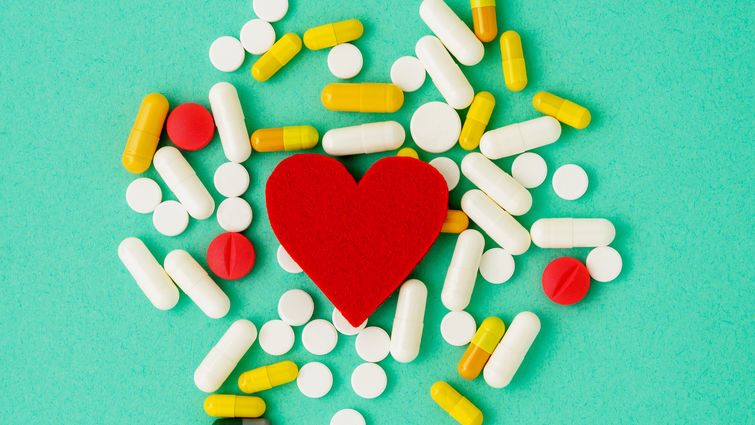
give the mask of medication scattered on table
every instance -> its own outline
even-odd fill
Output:
[[[259,82],[267,81],[300,52],[302,45],[301,39],[297,34],[289,33],[283,36],[266,52],[253,64],[251,71],[252,77]]]
[[[258,129],[251,135],[251,142],[253,149],[259,152],[288,151],[305,150],[314,148],[317,144],[320,136],[314,127],[307,125],[301,126],[290,126],[279,128]]]
[[[301,393],[307,397],[312,398],[320,398],[326,395],[332,387],[333,381],[333,375],[329,368],[322,363],[318,362],[311,362],[302,366],[297,377],[297,385]]]
[[[591,118],[591,114],[586,108],[547,92],[542,91],[536,94],[533,99],[533,105],[535,109],[542,113],[553,117],[561,122],[577,129],[582,129],[589,125]]]
[[[434,153],[441,153],[449,150],[456,144],[461,130],[461,121],[457,112],[447,104],[443,102],[434,101],[423,104],[413,113],[410,123],[410,131],[413,139],[417,146],[427,152]]]
[[[460,68],[455,62],[439,39],[433,36],[424,36],[416,43],[415,50],[416,56],[423,65],[434,84],[447,103],[455,109],[463,109],[470,105],[474,97],[474,90]]]
[[[622,267],[622,259],[619,253],[613,248],[606,246],[602,246],[591,250],[586,259],[586,266],[591,277],[598,282],[609,282],[615,279],[620,274]]]
[[[444,222],[441,229],[441,233],[460,233],[467,229],[469,222],[467,215],[463,211],[457,210],[452,210],[448,209],[446,219]]]
[[[341,21],[342,22],[331,23],[309,29],[305,32],[303,37],[304,43],[309,50],[316,50],[331,47],[358,39],[363,35],[364,29],[362,23],[356,19]]]
[[[303,271],[290,256],[285,250],[282,245],[279,245],[277,252],[277,260],[279,264],[282,269],[289,273],[300,273]]]
[[[462,209],[467,215],[475,223],[502,248],[513,255],[521,255],[529,249],[531,240],[528,231],[515,219],[481,191],[476,189],[466,192],[463,196],[461,202]]]
[[[487,317],[481,324],[462,357],[458,365],[458,371],[461,377],[470,380],[476,378],[482,371],[489,358],[504,334],[505,328],[503,321],[496,317]]]
[[[553,189],[560,198],[567,200],[575,200],[580,198],[587,191],[588,185],[588,178],[586,172],[582,168],[575,164],[567,164],[558,168],[554,173],[552,180]]]
[[[510,214],[518,216],[527,213],[532,205],[532,197],[529,191],[522,186],[519,182],[480,153],[473,152],[466,155],[462,161],[461,166],[462,173],[491,199]]]
[[[403,106],[404,97],[403,92],[397,85],[385,83],[330,83],[321,91],[321,99],[323,106],[332,111],[345,111],[371,113],[390,113],[395,112]]]
[[[434,401],[454,419],[462,425],[481,425],[483,421],[483,416],[481,411],[473,404],[445,382],[439,381],[434,384],[431,388],[431,396]]]
[[[424,324],[424,319],[427,297],[427,289],[423,282],[416,279],[410,279],[400,286],[397,304],[390,340],[390,353],[395,360],[402,363],[412,362],[419,354]]]
[[[204,402],[204,409],[207,414],[214,417],[245,418],[255,418],[261,416],[266,411],[266,404],[261,398],[254,396],[242,396],[227,394],[212,394],[207,397]]]
[[[419,159],[419,155],[418,155],[417,151],[412,148],[408,147],[405,147],[405,148],[398,149],[400,150],[396,153],[396,156],[406,157],[410,157],[415,159]]]
[[[284,293],[279,300],[278,305],[278,314],[283,321],[292,326],[301,326],[308,322],[312,316],[314,309],[314,303],[311,296],[303,290],[297,289],[291,289]]]
[[[520,35],[513,31],[505,31],[500,38],[500,45],[502,57],[502,64],[505,83],[508,89],[512,91],[521,91],[527,86],[527,76]]]
[[[215,319],[224,317],[230,309],[230,301],[228,297],[196,260],[187,251],[178,249],[170,252],[165,258],[164,265],[165,270],[180,289],[209,317]]]
[[[219,277],[223,279],[230,280],[240,279],[248,274],[254,266],[255,260],[255,253],[253,245],[246,237],[239,233],[232,232],[228,232],[219,235],[213,239],[207,250],[207,262],[210,269]]]
[[[204,392],[214,392],[221,386],[256,339],[257,335],[257,330],[253,323],[243,318],[234,322],[201,362],[194,374],[194,380],[197,387]]]
[[[357,411],[353,409],[343,409],[335,413],[330,422],[329,425],[366,425],[366,422],[363,416]]]
[[[468,66],[474,66],[482,60],[484,53],[484,47],[469,28],[448,6],[443,0],[425,0],[420,4],[419,13],[421,18],[454,57],[462,64]]]
[[[189,214],[195,219],[202,220],[211,216],[215,208],[215,204],[213,199],[190,165],[177,148],[166,146],[159,149],[154,156],[154,166],[160,176]]]
[[[350,79],[358,75],[362,68],[363,64],[363,59],[361,51],[355,46],[349,43],[335,45],[330,51],[327,58],[327,64],[330,71],[335,77],[342,79]]]
[[[178,148],[189,151],[197,151],[207,146],[213,138],[215,131],[215,124],[212,116],[208,110],[199,104],[193,103],[185,103],[174,108],[167,117],[166,126],[166,131],[169,138]]]
[[[284,361],[256,368],[243,373],[239,376],[238,385],[240,390],[245,393],[250,394],[262,391],[294,381],[298,375],[298,368],[296,364],[291,361]]]
[[[471,0],[471,4],[473,19],[473,26],[476,37],[483,42],[489,42],[495,39],[498,33],[495,3],[495,0]]]
[[[424,66],[416,57],[410,56],[402,56],[393,63],[390,72],[391,81],[405,92],[413,92],[421,88],[425,81],[426,77],[426,72]]]
[[[361,397],[367,399],[373,399],[381,395],[387,387],[387,375],[382,367],[374,363],[363,363],[355,368],[351,376],[351,384],[355,393]]]
[[[153,159],[169,109],[169,103],[163,95],[157,93],[153,93],[146,96],[142,102],[135,122],[129,135],[122,157],[122,162],[127,171],[137,174],[142,173],[148,169]]]
[[[508,385],[518,369],[540,330],[541,325],[538,317],[532,312],[526,311],[520,313],[515,316],[484,368],[483,377],[487,384],[494,388],[501,388]]]
[[[439,173],[443,176],[447,183],[449,191],[454,189],[458,185],[460,178],[460,171],[458,165],[452,160],[446,157],[437,157],[430,161],[429,164],[438,170]]]
[[[325,152],[333,156],[338,156],[373,153],[398,149],[404,142],[406,135],[404,128],[397,121],[384,121],[328,130],[322,138],[322,146]]]
[[[537,118],[491,130],[484,133],[480,142],[480,150],[483,155],[492,160],[519,154],[557,141],[561,134],[561,126],[555,118],[547,116]]]
[[[530,231],[533,243],[541,248],[562,248],[585,247],[596,247],[609,245],[615,237],[615,228],[611,222],[605,219],[595,218],[544,218],[536,221],[532,226]]]
[[[179,291],[163,268],[140,239],[134,237],[130,237],[123,240],[118,246],[118,256],[145,295],[155,307],[161,310],[168,310],[174,307],[179,299]]]
[[[236,70],[242,65],[245,58],[245,51],[240,41],[232,36],[222,36],[214,41],[211,45],[209,51],[209,57],[213,66],[220,71],[227,72],[232,72]]]
[[[386,358],[390,352],[391,345],[389,336],[387,332],[381,328],[374,326],[369,326],[360,331],[357,335],[355,342],[356,351],[360,358],[367,362],[376,363]]]
[[[572,305],[582,300],[589,290],[590,282],[590,275],[585,265],[578,260],[570,257],[562,257],[552,261],[545,269],[542,276],[542,286],[545,293],[550,300],[561,305]]]
[[[253,213],[251,207],[247,201],[238,197],[233,197],[223,200],[220,204],[217,211],[217,219],[220,226],[227,232],[241,232],[247,229],[251,224],[253,217]]]
[[[129,207],[134,211],[138,213],[145,214],[153,212],[160,203],[162,199],[162,192],[158,184],[152,179],[143,177],[132,181],[127,188],[126,193],[126,200]]]
[[[360,332],[366,327],[367,319],[357,327],[353,327],[343,316],[338,310],[334,308],[332,315],[332,322],[334,326],[341,334],[346,335],[356,335]]]
[[[261,19],[268,22],[276,22],[282,19],[286,14],[288,10],[288,0],[253,0],[253,9],[255,14]]]
[[[499,284],[506,282],[512,277],[515,269],[515,263],[512,255],[508,253],[502,248],[492,248],[482,254],[479,270],[483,278],[490,283]]]
[[[154,210],[152,217],[153,224],[156,230],[163,235],[172,237],[181,234],[188,227],[189,217],[187,211],[181,203],[171,200],[160,203]]]
[[[238,197],[245,193],[249,186],[250,181],[250,177],[248,172],[244,166],[240,164],[232,162],[227,162],[218,167],[214,174],[214,184],[217,191],[226,198],[234,197]]]
[[[462,128],[459,139],[459,143],[462,148],[468,150],[473,150],[477,148],[488,124],[492,114],[495,104],[495,99],[491,93],[483,91],[475,95],[471,104]]]
[[[446,308],[453,311],[460,311],[465,309],[469,304],[473,291],[485,243],[484,237],[478,230],[468,229],[459,234],[441,292],[441,301]]]
[[[295,340],[295,335],[291,326],[281,320],[275,319],[267,322],[260,328],[259,335],[259,343],[262,350],[268,354],[276,356],[284,355],[290,351],[294,344]]]
[[[251,153],[248,131],[246,127],[245,119],[236,88],[228,82],[221,82],[212,86],[209,92],[209,100],[225,156],[229,161],[239,163],[246,161],[249,157]]]
[[[275,30],[269,22],[261,19],[252,19],[243,25],[240,31],[240,41],[244,49],[249,53],[255,55],[261,55],[270,49],[276,40]]]
[[[454,346],[463,346],[468,344],[472,340],[477,328],[474,318],[468,313],[464,311],[450,311],[442,319],[440,327],[441,335],[446,342]]]
[[[307,323],[302,330],[302,342],[306,350],[312,354],[317,355],[325,355],[331,352],[337,344],[338,338],[338,333],[331,322],[323,319],[316,319]]]
[[[538,154],[531,152],[527,152],[519,155],[513,160],[511,171],[512,176],[524,187],[528,189],[534,188],[540,186],[545,180],[547,176],[547,165],[544,159]]]

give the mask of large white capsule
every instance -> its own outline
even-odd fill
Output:
[[[234,322],[205,357],[196,370],[194,374],[195,385],[203,392],[214,392],[221,386],[256,339],[257,335],[257,329],[253,323],[243,318]]]
[[[395,360],[404,363],[410,362],[418,356],[420,349],[427,296],[426,286],[420,280],[412,279],[403,283],[399,291],[396,311],[390,341],[390,353]]]
[[[471,66],[475,65],[481,61],[484,55],[484,46],[465,23],[456,15],[444,1],[440,0],[424,0],[421,4],[419,10],[421,18],[454,56],[461,63],[467,66]]]
[[[532,205],[532,197],[529,191],[510,175],[504,171],[480,153],[473,152],[466,155],[462,161],[461,166],[462,173],[473,183],[494,201],[512,215],[522,215],[528,212]]]
[[[203,268],[194,259],[189,253],[183,250],[178,249],[170,252],[165,258],[164,265],[166,272],[176,283],[208,317],[216,319],[223,317],[227,314],[230,308],[230,301],[226,294],[222,291]]]
[[[544,218],[536,221],[532,226],[530,231],[532,240],[538,247],[547,248],[599,247],[609,245],[615,237],[615,228],[610,221],[600,218],[581,219],[569,218]]]
[[[531,312],[521,312],[515,316],[506,332],[489,359],[483,370],[483,376],[487,384],[495,388],[502,388],[508,385],[518,369],[540,330],[540,322],[537,316]]]
[[[438,38],[433,36],[424,36],[416,43],[415,54],[421,62],[430,76],[434,84],[448,104],[455,109],[463,109],[470,105],[474,97],[474,90],[461,70]]]
[[[497,159],[514,155],[555,142],[561,136],[561,125],[554,117],[544,116],[538,118],[506,126],[485,132],[480,140],[480,149],[483,155],[491,159]]]
[[[522,225],[481,191],[475,189],[465,193],[461,201],[462,210],[486,233],[507,252],[513,255],[520,255],[527,251],[530,245],[530,235]]]
[[[397,121],[385,121],[329,130],[325,134],[322,139],[322,146],[326,153],[336,156],[359,154],[366,154],[397,149],[402,145],[405,139],[405,130]]]
[[[196,219],[202,220],[211,216],[215,207],[213,199],[192,168],[177,148],[166,146],[159,149],[155,154],[153,161],[154,166],[161,177],[190,215]]]
[[[225,155],[229,161],[239,163],[244,162],[251,155],[251,144],[238,94],[234,86],[226,82],[221,82],[216,84],[210,89],[209,98],[211,109]]]
[[[479,231],[472,229],[467,229],[458,236],[453,255],[445,279],[441,295],[441,300],[444,306],[452,311],[463,311],[468,305],[472,295],[485,243],[484,237]]]
[[[118,255],[140,288],[155,307],[161,310],[167,310],[173,308],[179,300],[179,294],[178,290],[163,268],[140,239],[134,237],[130,237],[123,240],[118,246]]]

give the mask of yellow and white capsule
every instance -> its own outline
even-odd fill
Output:
[[[258,81],[266,81],[276,73],[296,55],[301,50],[302,44],[301,38],[296,33],[288,33],[280,38],[269,50],[258,59],[252,67],[251,73],[254,79]]]
[[[146,96],[142,102],[135,122],[128,139],[122,158],[123,165],[129,172],[137,174],[146,171],[152,162],[169,109],[169,103],[163,95],[157,93],[153,93]]]
[[[535,109],[542,113],[553,117],[563,123],[578,129],[582,129],[589,125],[591,118],[590,112],[585,108],[577,104],[547,92],[543,91],[536,94],[533,99],[533,105]]]
[[[349,42],[357,39],[362,36],[364,29],[362,24],[357,18],[324,25],[312,28],[306,31],[303,37],[305,46],[312,51],[335,46],[338,44]]]
[[[522,91],[526,86],[528,81],[521,40],[520,36],[515,31],[505,31],[500,38],[500,44],[502,56],[502,64],[505,83],[508,89],[512,91]]]
[[[461,147],[467,150],[473,150],[477,148],[488,124],[495,105],[495,99],[491,93],[483,91],[476,94],[470,107],[460,134],[459,143]]]
[[[320,136],[314,127],[307,125],[303,126],[290,126],[279,128],[258,129],[251,135],[251,144],[254,149],[259,152],[288,151],[305,150],[314,148],[317,144]]]

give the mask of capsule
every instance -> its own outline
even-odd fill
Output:
[[[532,205],[532,197],[529,191],[510,175],[504,171],[480,153],[473,152],[466,155],[462,161],[461,170],[464,175],[490,198],[510,214],[517,216],[527,213]]]
[[[548,116],[538,118],[506,126],[485,132],[480,140],[480,150],[482,154],[491,159],[497,159],[522,153],[555,142],[561,136],[561,126],[555,118]]]
[[[153,93],[146,96],[142,102],[135,122],[129,135],[127,143],[122,156],[122,162],[127,171],[137,174],[146,171],[152,162],[169,109],[169,103],[163,95],[157,93]]]
[[[405,140],[405,130],[397,121],[386,121],[328,130],[322,138],[322,147],[328,155],[339,156],[361,154],[366,154],[391,150],[399,148]]]
[[[471,0],[471,6],[473,18],[473,25],[475,34],[478,39],[483,42],[490,42],[496,38],[498,29],[497,24],[495,4],[495,0]]]
[[[547,92],[542,91],[536,94],[533,99],[533,105],[535,109],[544,114],[554,117],[561,122],[577,129],[582,129],[588,126],[591,120],[590,112],[585,108],[579,105]]]
[[[545,218],[537,220],[532,226],[530,231],[533,242],[540,248],[562,248],[607,246],[615,239],[615,227],[610,221],[600,218],[579,219],[575,218]]]
[[[467,66],[471,66],[475,65],[481,61],[484,55],[484,47],[467,25],[457,16],[443,0],[425,0],[420,4],[419,13],[421,18],[449,51],[460,63]]]
[[[168,310],[174,307],[180,298],[178,290],[163,268],[140,239],[133,237],[125,238],[119,245],[117,254],[140,288],[155,307],[161,310]]]
[[[234,418],[238,417],[245,418],[255,418],[264,414],[266,407],[264,400],[258,397],[252,396],[240,396],[228,394],[212,394],[205,399],[204,404],[204,409],[207,414],[214,417],[221,417]]]
[[[480,373],[504,334],[505,330],[505,326],[502,320],[496,317],[487,317],[480,325],[472,340],[467,348],[458,365],[458,373],[464,378],[470,380],[476,378]]]
[[[252,345],[257,336],[257,330],[253,323],[243,318],[234,322],[205,357],[197,368],[194,374],[195,385],[203,392],[214,392],[219,388],[232,372],[240,360]]]
[[[209,100],[212,112],[218,131],[224,153],[227,159],[232,162],[241,163],[248,159],[251,153],[251,148],[249,142],[249,137],[244,115],[238,95],[238,93],[234,86],[226,82],[221,82],[216,84],[210,89],[209,96]]]
[[[251,144],[254,149],[259,152],[288,151],[305,150],[315,148],[319,139],[319,135],[316,129],[308,125],[303,126],[291,126],[279,128],[259,129],[254,132],[251,137]]]
[[[441,231],[443,233],[460,233],[467,229],[469,222],[467,215],[463,211],[457,210],[448,210],[446,218],[442,226]]]
[[[164,265],[166,272],[197,306],[209,317],[215,319],[223,317],[227,314],[230,308],[230,301],[226,294],[216,284],[208,274],[190,254],[184,250],[177,249],[170,252],[165,258]]]
[[[476,94],[473,99],[460,134],[459,142],[461,147],[467,150],[474,150],[479,146],[480,140],[488,124],[495,105],[495,99],[491,93],[482,91]]]
[[[397,304],[390,341],[390,353],[395,360],[402,363],[408,363],[415,359],[419,354],[424,322],[424,318],[427,296],[427,288],[422,282],[416,279],[411,279],[402,284],[399,291]]]
[[[403,106],[404,97],[403,92],[398,86],[388,83],[334,83],[326,85],[321,94],[321,102],[328,110],[339,111],[389,113],[395,112]]]
[[[529,232],[515,219],[480,190],[470,190],[463,195],[461,202],[462,209],[482,230],[511,255],[520,255],[528,250],[531,242]]]
[[[271,425],[267,419],[263,418],[256,418],[252,419],[248,418],[222,418],[214,421],[212,425]]]
[[[324,25],[308,29],[303,36],[304,43],[309,50],[317,50],[331,47],[358,39],[363,35],[364,28],[361,22],[357,18]]]
[[[154,166],[160,176],[189,214],[195,219],[202,220],[211,216],[215,207],[215,202],[192,168],[177,148],[166,146],[159,149],[154,155]]]
[[[512,91],[522,91],[526,86],[528,82],[520,35],[513,31],[505,31],[500,38],[500,43],[502,58],[502,64],[505,83],[508,89]]]
[[[482,255],[484,250],[485,242],[483,235],[479,231],[472,229],[467,229],[460,234],[457,240],[451,261],[448,268],[441,294],[441,300],[444,306],[452,311],[463,311],[468,305],[472,295]]]
[[[301,50],[302,44],[301,38],[296,33],[288,33],[275,42],[272,47],[257,60],[252,67],[251,73],[254,79],[258,81],[266,81],[276,73],[294,57]]]
[[[242,373],[239,378],[238,385],[241,391],[245,393],[254,393],[265,390],[294,381],[298,375],[298,368],[296,364],[291,361],[284,361],[261,367]]]
[[[474,90],[460,68],[454,61],[439,39],[433,36],[424,36],[416,43],[415,54],[426,69],[434,84],[448,104],[456,109],[463,109],[470,105],[474,97]]]
[[[484,368],[483,377],[487,384],[495,388],[502,388],[508,385],[521,364],[526,354],[534,341],[541,327],[538,317],[533,312],[521,312],[515,316],[506,332],[494,351]]]
[[[396,156],[405,157],[410,157],[415,159],[419,159],[419,156],[416,150],[412,148],[407,147],[400,149],[396,154]]]
[[[450,416],[463,425],[481,425],[483,421],[483,416],[481,411],[477,407],[464,397],[448,384],[442,381],[437,381],[431,388],[431,396],[435,402],[447,412]]]

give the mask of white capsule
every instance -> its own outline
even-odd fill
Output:
[[[401,146],[405,139],[405,130],[397,121],[385,121],[329,130],[322,138],[322,147],[328,155],[339,156],[372,153],[393,150]]]
[[[530,245],[530,236],[526,229],[515,219],[480,190],[470,190],[463,195],[461,202],[462,210],[486,233],[505,250],[512,255],[520,255],[527,251]]]
[[[166,146],[159,149],[155,154],[153,160],[154,167],[166,184],[191,216],[196,219],[202,220],[211,216],[215,208],[215,204],[213,199],[190,165],[177,148]]]
[[[559,121],[549,115],[503,127],[484,132],[480,142],[480,150],[482,154],[491,159],[497,159],[514,155],[552,143],[558,140],[561,134],[561,127]]]
[[[600,218],[585,219],[565,218],[544,218],[536,221],[532,226],[530,231],[533,243],[541,248],[562,248],[607,246],[612,242],[615,236],[615,228],[610,221]]]
[[[395,360],[404,363],[410,362],[416,358],[419,353],[424,323],[424,318],[427,296],[426,286],[420,280],[412,279],[402,284],[399,292],[396,311],[390,341],[390,353]]]
[[[472,295],[485,244],[484,236],[478,231],[473,229],[466,229],[458,237],[453,254],[445,279],[441,295],[442,304],[451,311],[463,311],[468,305]]]
[[[234,322],[205,357],[197,368],[194,374],[195,385],[203,392],[214,392],[221,386],[256,339],[257,335],[257,329],[253,323],[243,318]]]
[[[529,191],[511,176],[480,153],[473,152],[466,155],[462,161],[461,170],[466,177],[494,201],[512,215],[522,215],[528,212],[532,205],[532,197]]]
[[[226,157],[231,162],[240,163],[248,159],[251,153],[251,144],[238,94],[234,86],[226,82],[221,82],[214,85],[209,91],[209,100],[214,120],[217,127],[223,150]]]
[[[484,379],[491,387],[502,388],[508,385],[521,364],[526,354],[540,330],[540,321],[534,313],[526,311],[516,315],[489,359],[483,370]]]
[[[169,310],[177,304],[179,297],[178,290],[163,268],[140,239],[134,237],[130,237],[123,240],[118,246],[118,255],[121,260],[140,288],[155,307],[161,310]]]
[[[194,259],[189,253],[183,250],[178,249],[170,252],[165,258],[164,265],[166,271],[179,287],[209,317],[215,319],[223,317],[227,314],[230,308],[230,301],[226,294],[222,291],[203,268]]]
[[[419,9],[420,17],[453,55],[461,63],[467,66],[474,66],[482,60],[484,53],[484,46],[465,23],[456,15],[444,1],[440,0],[424,0],[421,4]]]
[[[454,61],[439,39],[433,36],[424,36],[416,43],[415,54],[424,66],[434,84],[448,104],[456,109],[463,109],[470,105],[474,97],[474,90],[460,68]]]

